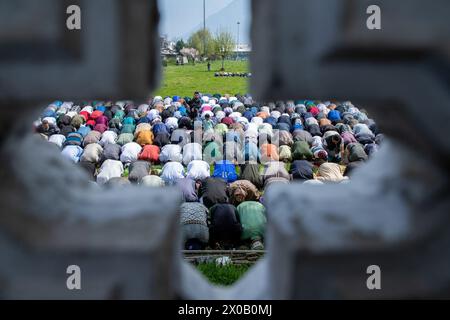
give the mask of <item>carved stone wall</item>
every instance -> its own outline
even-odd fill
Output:
[[[442,107],[449,101],[449,44],[450,29],[444,13],[450,7],[447,1],[439,1],[431,6],[422,1],[327,1],[264,1],[253,1],[253,23],[252,90],[258,99],[314,98],[350,100],[365,107],[390,139],[377,156],[357,172],[349,184],[337,186],[278,186],[268,192],[269,240],[267,261],[269,272],[269,291],[274,298],[383,298],[449,296],[448,245],[450,200],[449,195],[449,166],[450,144],[447,138],[450,109]],[[373,264],[379,265],[382,273],[382,290],[368,290],[366,286],[366,268]],[[381,9],[382,30],[369,30],[366,26],[366,7],[376,3]],[[280,23],[267,23],[274,20]]]
[[[44,19],[47,11],[65,17],[63,2],[47,0],[38,9],[31,0],[1,3],[0,18],[0,97],[1,104],[0,143],[0,298],[137,298],[248,299],[448,297],[450,280],[449,162],[450,146],[448,142],[450,109],[445,107],[449,100],[449,26],[444,12],[449,8],[448,1],[440,0],[432,5],[419,1],[398,2],[376,1],[382,10],[382,30],[369,31],[365,27],[367,1],[335,0],[288,1],[254,0],[252,4],[252,91],[257,99],[329,98],[348,99],[365,107],[390,138],[377,155],[355,174],[350,184],[335,186],[277,185],[267,193],[268,209],[267,254],[234,286],[227,288],[212,287],[193,267],[182,261],[175,189],[151,190],[133,187],[117,190],[97,190],[86,182],[82,172],[62,160],[57,151],[26,132],[34,113],[50,99],[143,98],[156,86],[158,77],[157,30],[158,15],[155,0],[79,1],[82,11],[82,31],[76,35],[54,28],[65,19]],[[72,264],[80,265],[82,272],[82,291],[67,291],[65,269]],[[373,264],[380,265],[382,273],[382,290],[368,290],[366,268]],[[49,23],[30,31],[13,22],[37,20]],[[9,20],[4,16],[19,8],[22,12]],[[56,53],[47,49],[53,45],[64,52]],[[34,56],[48,57],[44,64]],[[22,120],[12,122],[10,115]]]

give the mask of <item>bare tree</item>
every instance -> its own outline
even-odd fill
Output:
[[[221,71],[224,71],[224,62],[225,58],[226,58],[232,54],[235,42],[233,37],[231,33],[226,31],[220,31],[216,36],[214,39],[214,51],[216,56],[220,56],[222,60],[222,67]]]

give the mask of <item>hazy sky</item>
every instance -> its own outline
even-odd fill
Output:
[[[161,14],[160,33],[162,35],[167,35],[169,39],[171,39],[179,37],[196,26],[203,21],[203,0],[158,0],[159,9]],[[228,5],[234,0],[206,0],[206,15],[207,17],[219,11]]]

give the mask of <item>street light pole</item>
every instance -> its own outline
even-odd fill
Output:
[[[203,0],[203,55],[206,56],[206,10],[206,6],[205,1],[207,0]]]
[[[236,60],[238,59],[239,53],[239,31],[240,23],[238,20],[237,25],[237,38],[236,53]]]

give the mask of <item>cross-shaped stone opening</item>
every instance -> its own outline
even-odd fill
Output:
[[[23,125],[14,126],[2,140],[2,188],[1,239],[1,279],[7,279],[2,295],[8,297],[73,298],[227,298],[390,297],[437,294],[446,287],[430,282],[412,283],[401,288],[409,274],[425,281],[429,272],[438,274],[443,283],[449,282],[439,250],[446,241],[446,225],[443,214],[448,206],[446,166],[448,147],[435,125],[444,121],[445,116],[432,122],[420,116],[423,104],[430,105],[430,111],[449,97],[439,73],[434,66],[448,60],[419,55],[414,59],[402,59],[412,44],[423,45],[428,38],[419,36],[406,39],[404,52],[377,60],[361,51],[360,59],[348,61],[338,52],[359,51],[351,44],[366,36],[366,48],[379,48],[403,32],[373,36],[360,26],[365,16],[362,3],[334,4],[326,13],[321,10],[327,1],[294,3],[290,2],[252,1],[253,23],[252,92],[262,99],[279,99],[294,98],[299,94],[320,98],[333,96],[362,102],[373,113],[391,140],[369,163],[352,177],[352,183],[337,186],[276,185],[266,196],[268,213],[267,254],[242,280],[229,289],[216,288],[210,285],[186,263],[182,263],[179,250],[178,203],[168,196],[176,189],[157,189],[151,194],[133,186],[106,191],[98,191],[81,177],[80,170],[61,160],[48,144],[44,147],[33,137],[24,133],[37,111],[35,103],[45,101],[60,87],[62,97],[105,95],[113,97],[142,96],[155,84],[157,65],[156,44],[158,15],[155,1],[106,2],[100,1],[83,2],[89,32],[81,31],[82,52],[80,58],[66,64],[10,64],[1,59],[2,103],[10,113],[12,107]],[[55,274],[77,261],[85,271],[85,291],[69,292]],[[367,291],[365,268],[378,263],[387,275],[384,291]],[[114,36],[96,38],[105,28],[115,29],[125,42],[139,43],[143,50],[136,53]],[[98,51],[89,47],[97,42],[98,47],[113,47],[107,59],[97,59]],[[296,11],[308,13],[297,28],[290,28]],[[306,28],[320,12],[324,22],[321,29]],[[398,6],[384,2],[394,17],[401,17]],[[421,136],[410,132],[413,121],[423,129]],[[403,19],[387,19],[387,26],[402,26]],[[91,68],[100,68],[103,76],[85,74]],[[437,262],[433,268],[423,262],[424,258]],[[353,13],[342,23],[342,11]],[[394,121],[399,111],[404,117],[401,123]],[[267,24],[269,16],[280,23]],[[278,43],[277,50],[269,50],[272,43]],[[433,29],[425,29],[424,34],[433,34]],[[427,174],[420,169],[425,166],[429,168]],[[434,231],[435,239],[426,237]],[[28,90],[19,92],[24,85]]]

